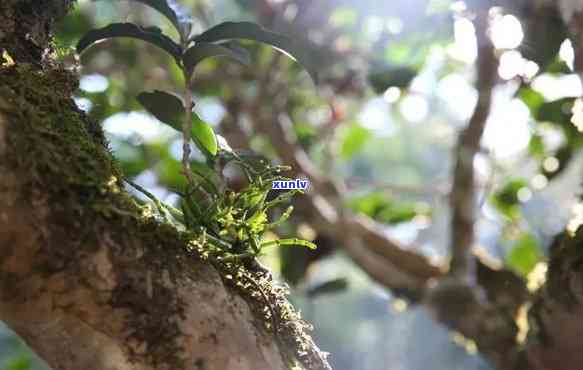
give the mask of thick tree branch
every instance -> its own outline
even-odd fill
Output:
[[[70,0],[11,0],[0,3],[0,39],[16,65],[0,65],[0,318],[16,331],[54,369],[120,370],[175,369],[288,369],[290,359],[296,358],[307,369],[323,370],[330,369],[323,355],[305,333],[306,324],[297,318],[280,289],[265,281],[260,287],[239,280],[195,252],[200,245],[168,224],[161,223],[138,206],[121,188],[122,175],[107,149],[101,128],[78,110],[71,97],[78,84],[77,77],[44,60],[54,17],[63,13]],[[270,304],[281,326],[266,330],[273,323],[264,316],[265,306]]]
[[[235,362],[249,364],[250,368],[286,369],[273,342],[265,332],[245,323],[254,321],[246,302],[225,288],[219,274],[209,265],[197,261],[189,254],[177,234],[153,221],[139,221],[128,216],[132,209],[122,209],[121,197],[108,203],[106,197],[89,204],[106,211],[109,217],[97,216],[91,211],[74,207],[73,193],[78,190],[91,195],[92,188],[78,185],[67,190],[56,183],[43,187],[34,183],[43,180],[36,167],[22,168],[15,163],[23,163],[14,156],[27,154],[13,152],[13,142],[22,142],[23,128],[16,129],[15,111],[9,114],[0,113],[0,170],[2,174],[0,188],[0,317],[29,343],[31,347],[55,369],[86,369],[90,370],[117,369],[194,369],[196,363],[204,364],[205,368],[218,370],[233,367]],[[0,94],[3,111],[11,97]],[[60,199],[52,190],[57,188],[68,197]],[[72,120],[63,125],[75,125]],[[66,162],[58,164],[67,169]],[[51,157],[56,153],[45,153]]]

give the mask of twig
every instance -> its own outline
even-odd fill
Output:
[[[261,110],[265,98],[270,90],[268,85],[275,74],[277,64],[272,61],[270,68],[260,80],[262,84],[250,113],[255,117],[253,121],[256,130],[267,134],[282,161],[292,166],[297,173],[302,173],[310,179],[311,185],[310,193],[298,200],[307,203],[313,223],[319,232],[333,236],[343,244],[348,240],[355,237],[363,242],[351,243],[351,255],[363,258],[355,258],[355,262],[375,279],[379,279],[387,288],[412,291],[419,289],[430,279],[441,275],[441,270],[432,264],[423,256],[413,251],[408,250],[387,236],[376,222],[366,217],[356,216],[344,210],[341,202],[342,188],[330,178],[320,173],[307,154],[297,142],[290,119],[284,112],[285,98],[273,99],[272,108],[275,116],[265,117]],[[278,87],[276,91],[285,92],[284,88]],[[367,262],[375,260],[374,266]],[[381,278],[381,270],[385,275]]]
[[[191,150],[190,146],[192,121],[192,112],[194,105],[192,97],[191,83],[192,81],[192,71],[189,71],[182,62],[181,67],[183,73],[184,83],[185,115],[182,126],[183,142],[182,171],[187,180],[188,184],[191,186],[195,185],[194,177],[191,171],[190,164],[190,158]],[[183,50],[187,50],[190,41],[187,33],[180,32],[180,42]]]

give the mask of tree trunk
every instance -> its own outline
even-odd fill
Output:
[[[325,359],[304,332],[305,324],[296,318],[279,290],[262,276],[245,275],[252,284],[232,279],[192,250],[192,243],[171,226],[158,222],[124,192],[121,181],[122,176],[107,149],[101,129],[76,108],[71,96],[77,87],[77,76],[55,65],[47,54],[50,30],[55,18],[66,13],[71,0],[3,0],[0,4],[0,318],[25,340],[52,368],[61,370],[214,369],[285,369],[297,357],[305,368],[328,369]],[[273,320],[263,317],[267,305],[275,314],[291,316],[280,320],[273,335]]]
[[[529,331],[527,351],[532,364],[538,369],[549,370],[555,369],[568,370],[578,370],[582,368],[583,360],[583,345],[581,341],[583,332],[583,219],[572,220],[569,230],[557,238],[551,249],[549,265],[545,284],[539,291],[533,303],[529,313]],[[573,45],[575,58],[574,63],[575,72],[583,79],[583,3],[578,0],[559,0],[555,2],[541,2],[542,6],[556,6],[561,17],[569,31],[569,37]]]

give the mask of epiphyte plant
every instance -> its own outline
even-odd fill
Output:
[[[234,40],[250,40],[268,44],[282,51],[302,64],[307,70],[315,81],[316,77],[315,69],[311,67],[311,62],[294,40],[279,34],[269,31],[254,23],[248,22],[224,22],[196,35],[192,35],[192,18],[184,15],[178,15],[176,6],[169,0],[133,0],[154,8],[168,18],[179,34],[179,43],[165,35],[159,27],[142,27],[132,23],[114,23],[102,28],[89,31],[77,44],[77,52],[81,53],[89,47],[103,40],[118,37],[127,37],[143,40],[156,46],[171,55],[181,70],[184,78],[183,99],[164,91],[144,92],[138,95],[137,99],[151,114],[161,121],[182,132],[184,138],[183,151],[183,170],[188,179],[193,180],[189,170],[190,140],[192,136],[195,143],[207,158],[213,158],[219,150],[216,136],[211,127],[193,112],[192,86],[194,70],[198,64],[208,57],[226,57],[245,65],[250,65],[249,52]]]
[[[284,166],[273,166],[264,160],[252,162],[244,159],[215,134],[211,126],[200,118],[194,111],[192,88],[195,68],[204,58],[225,57],[246,65],[251,65],[250,53],[236,40],[248,40],[268,44],[281,51],[304,66],[314,81],[317,81],[316,71],[311,60],[293,39],[270,31],[254,23],[248,22],[223,22],[199,34],[192,35],[193,17],[183,15],[173,0],[134,0],[155,9],[168,19],[178,32],[179,38],[178,43],[166,35],[157,27],[144,27],[131,23],[113,23],[85,34],[77,44],[78,54],[102,40],[121,37],[138,39],[152,44],[170,54],[182,72],[184,80],[182,97],[163,91],[143,92],[136,97],[140,104],[157,119],[182,133],[183,138],[182,171],[187,181],[186,189],[181,194],[181,210],[163,204],[144,189],[126,179],[126,181],[151,199],[165,218],[169,220],[168,214],[186,229],[202,237],[206,245],[211,245],[212,251],[228,258],[255,258],[263,248],[275,245],[295,245],[315,248],[312,243],[297,239],[282,239],[271,241],[263,241],[263,234],[285,220],[291,213],[291,207],[281,215],[280,220],[270,223],[267,218],[267,210],[285,201],[298,191],[289,191],[268,202],[267,195],[271,188],[271,182],[289,180],[281,175]],[[210,168],[218,158],[224,163],[231,162],[241,167],[249,182],[248,187],[236,194],[220,184],[220,175],[208,169],[192,168],[190,160],[191,139],[205,156]],[[218,184],[212,179],[219,176]]]

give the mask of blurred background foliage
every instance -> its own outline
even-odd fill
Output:
[[[283,59],[274,66],[274,51],[252,43],[244,45],[252,52],[254,67],[248,68],[219,59],[206,60],[197,71],[194,86],[196,111],[237,149],[253,150],[277,162],[269,131],[256,127],[250,102],[261,95],[262,83],[283,81],[285,108],[300,145],[320,171],[345,185],[344,207],[382,222],[387,233],[406,244],[416,244],[420,252],[439,261],[447,255],[449,212],[447,204],[453,149],[458,132],[466,125],[478,97],[473,85],[476,44],[473,25],[464,15],[464,2],[444,0],[377,1],[373,0],[219,0],[215,1],[181,0],[180,5],[193,14],[196,33],[225,20],[251,20],[301,41],[320,67],[321,83],[316,89],[305,72],[295,63]],[[583,125],[571,114],[583,92],[580,79],[572,72],[573,49],[557,14],[531,14],[518,2],[506,2],[494,10],[491,35],[500,59],[499,82],[495,88],[493,108],[483,141],[483,148],[475,162],[481,205],[477,226],[479,246],[500,263],[531,280],[543,273],[549,244],[566,223],[578,192],[582,173]],[[263,258],[292,289],[291,299],[314,325],[314,336],[323,350],[330,352],[334,370],[422,370],[431,362],[433,369],[491,369],[471,345],[436,324],[422,307],[411,307],[372,281],[347,258],[339,245],[318,234],[302,214],[301,204],[291,220],[278,230],[282,237],[297,235],[320,244],[317,252],[283,249]],[[127,175],[165,201],[173,204],[184,181],[180,174],[181,137],[144,112],[134,98],[139,92],[157,89],[171,91],[180,85],[181,75],[168,56],[145,43],[119,39],[103,43],[84,54],[76,103],[93,119],[101,123],[108,136],[112,151]],[[88,29],[113,22],[129,21],[145,25],[162,25],[165,32],[176,37],[169,23],[151,9],[131,1],[81,1],[59,26],[55,41],[57,57],[72,68],[77,68],[72,46]],[[0,326],[0,370],[44,368],[6,328]],[[275,97],[263,96],[260,109],[272,115]],[[225,173],[235,189],[239,180],[237,173]]]

